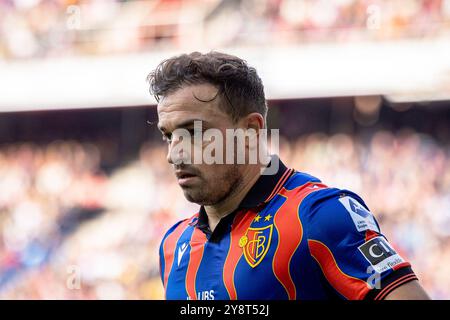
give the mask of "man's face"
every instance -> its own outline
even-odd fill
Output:
[[[239,184],[242,180],[241,165],[233,164],[205,164],[202,160],[202,164],[194,164],[194,150],[203,151],[209,142],[196,143],[192,136],[189,150],[182,150],[186,153],[181,156],[172,152],[180,142],[177,129],[185,129],[194,135],[194,121],[201,121],[203,131],[210,129],[218,129],[225,138],[225,130],[238,127],[233,122],[230,116],[219,109],[220,96],[216,96],[219,89],[209,84],[188,85],[166,96],[159,102],[157,110],[159,119],[158,126],[168,144],[168,162],[173,165],[178,182],[188,200],[203,205],[214,205],[225,199]],[[182,163],[181,159],[190,159],[190,164]]]

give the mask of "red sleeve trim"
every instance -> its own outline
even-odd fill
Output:
[[[387,286],[373,299],[376,300],[382,300],[390,293],[397,288],[404,284],[413,280],[418,280],[417,276],[414,274],[408,274],[398,279]]]
[[[403,284],[410,281],[418,279],[411,268],[410,263],[403,263],[398,265],[398,267],[389,274],[383,277],[381,280],[380,286],[376,287],[371,290],[365,295],[364,300],[381,300],[385,298],[388,294]]]

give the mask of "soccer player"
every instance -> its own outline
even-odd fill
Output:
[[[173,165],[174,172],[187,200],[200,205],[199,212],[178,222],[167,231],[160,246],[160,272],[167,299],[428,299],[409,263],[397,253],[380,231],[380,227],[362,199],[351,191],[329,187],[313,176],[286,167],[276,155],[271,155],[270,163],[260,160],[252,164],[248,155],[252,148],[250,138],[240,142],[233,141],[234,146],[242,145],[247,153],[243,161],[219,162],[194,161],[195,154],[201,154],[212,144],[214,139],[197,139],[210,128],[225,138],[227,130],[255,132],[258,137],[266,127],[267,106],[262,82],[255,70],[239,57],[217,52],[203,54],[195,52],[164,60],[149,76],[150,92],[157,98],[158,126],[168,144],[167,161]],[[258,147],[265,151],[264,140],[258,140]],[[217,157],[222,149],[218,148],[210,154]],[[237,148],[231,158],[237,160]],[[201,131],[195,126],[201,122]],[[184,134],[194,135],[193,140]]]

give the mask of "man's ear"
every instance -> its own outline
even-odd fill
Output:
[[[254,129],[258,134],[259,132],[259,130],[264,128],[265,126],[265,121],[263,116],[259,113],[254,112],[249,114],[245,117],[245,124],[244,124],[246,129]]]
[[[259,133],[260,135],[260,130],[265,128],[264,127],[265,123],[264,118],[260,113],[252,113],[243,118],[244,122],[242,124],[246,133],[248,137],[248,139],[246,139],[246,148],[251,149],[257,149],[258,139]]]

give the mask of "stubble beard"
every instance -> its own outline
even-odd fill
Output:
[[[216,177],[213,181],[209,181],[197,187],[189,187],[183,188],[183,192],[186,199],[189,201],[203,206],[208,205],[208,206],[217,204],[223,201],[230,196],[233,191],[237,189],[242,182],[242,175],[238,169],[237,165],[233,165],[224,175],[220,177]]]

